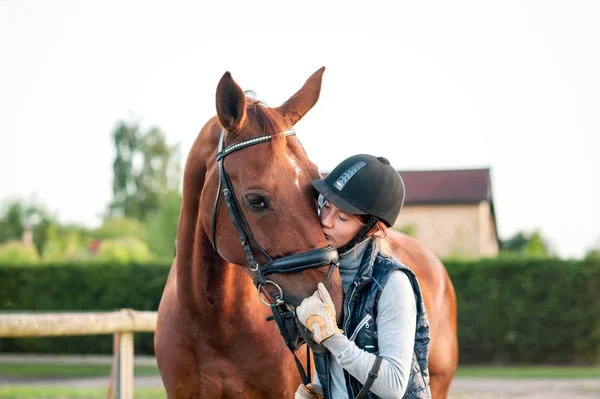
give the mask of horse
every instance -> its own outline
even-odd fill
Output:
[[[386,232],[386,238],[389,243],[395,258],[415,272],[421,288],[424,303],[430,326],[430,348],[428,361],[432,399],[443,399],[447,397],[450,386],[458,365],[457,307],[454,287],[445,267],[438,257],[428,248],[414,238],[389,228]]]
[[[292,398],[299,384],[310,379],[310,357],[303,342],[311,343],[292,312],[300,302],[315,291],[319,282],[326,282],[341,322],[343,290],[337,265],[337,252],[327,245],[317,214],[317,196],[310,182],[321,177],[318,168],[310,160],[292,128],[319,100],[324,67],[313,74],[300,89],[279,107],[272,108],[247,95],[226,71],[216,88],[216,115],[205,123],[190,150],[184,167],[183,197],[177,234],[176,251],[159,306],[155,338],[155,353],[161,377],[169,398]],[[417,244],[404,238],[395,245],[399,257],[418,270],[432,333],[449,334],[449,338],[432,336],[430,359],[432,392],[447,392],[448,386],[434,390],[434,383],[450,384],[455,368],[455,349],[451,344],[456,333],[454,290],[440,261]]]

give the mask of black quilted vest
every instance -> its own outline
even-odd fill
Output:
[[[413,359],[408,384],[403,398],[410,399],[430,399],[428,363],[429,341],[429,324],[425,310],[419,285],[414,272],[396,260],[378,251],[375,244],[371,244],[364,254],[358,271],[353,283],[348,289],[344,298],[343,313],[343,332],[362,349],[373,354],[379,354],[376,322],[377,316],[377,306],[380,295],[391,273],[396,270],[400,270],[407,274],[411,283],[416,298],[417,320]],[[328,352],[314,355],[316,371],[326,399],[332,399],[331,394]],[[363,385],[348,373],[344,372],[349,398],[355,398]],[[370,391],[365,398],[379,398]]]

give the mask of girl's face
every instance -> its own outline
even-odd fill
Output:
[[[354,215],[344,213],[327,200],[325,199],[320,212],[320,217],[322,228],[328,243],[329,244],[336,248],[340,248],[347,244],[358,232],[364,224]]]

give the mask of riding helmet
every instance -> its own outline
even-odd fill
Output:
[[[399,173],[392,167],[387,159],[366,154],[357,154],[346,159],[337,166],[323,179],[314,180],[312,183],[315,189],[344,213],[369,215],[374,216],[385,223],[389,227],[395,223],[402,208],[405,196],[405,185]]]

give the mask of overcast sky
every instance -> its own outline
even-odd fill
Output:
[[[432,1],[424,2],[226,1],[196,2],[104,1],[4,1],[0,2],[0,200],[35,197],[63,221],[96,225],[111,196],[113,150],[110,133],[118,120],[141,121],[142,126],[159,126],[172,144],[180,143],[184,158],[198,132],[215,111],[215,88],[222,74],[229,70],[242,88],[255,90],[258,97],[274,107],[288,99],[316,69],[326,65],[321,100],[296,128],[310,157],[323,170],[329,170],[345,157],[363,152],[386,156],[398,170],[490,167],[499,234],[504,239],[520,230],[541,229],[561,256],[580,256],[600,239],[600,163],[598,140],[600,129],[600,1]]]

